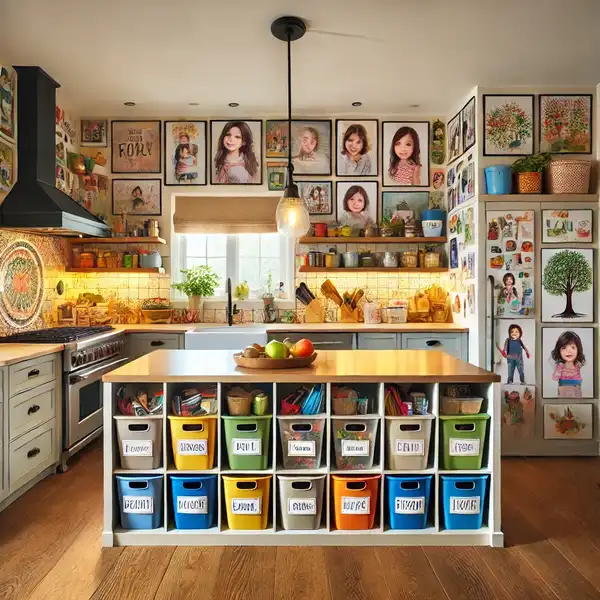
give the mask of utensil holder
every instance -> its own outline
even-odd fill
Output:
[[[325,319],[325,309],[321,301],[317,299],[313,299],[307,306],[305,316],[305,322],[310,323],[323,323]]]
[[[342,305],[339,310],[339,321],[345,323],[359,323],[359,312],[358,308],[352,309],[348,308],[346,305]]]

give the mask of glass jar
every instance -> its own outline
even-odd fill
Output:
[[[402,268],[417,268],[418,264],[418,255],[417,251],[406,251],[402,253]]]
[[[383,260],[383,266],[386,268],[398,268],[398,258],[396,252],[385,252]]]

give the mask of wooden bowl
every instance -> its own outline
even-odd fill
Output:
[[[271,369],[286,369],[308,367],[314,362],[318,354],[314,352],[311,356],[298,358],[293,357],[280,359],[266,358],[244,358],[241,353],[234,354],[234,359],[237,365],[244,368],[255,369],[262,369],[266,370]]]

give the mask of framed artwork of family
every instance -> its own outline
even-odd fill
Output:
[[[429,145],[430,123],[426,121],[405,121],[401,122],[382,122],[382,162],[383,186],[429,187]]]
[[[206,185],[206,169],[207,125],[206,121],[164,121],[164,132],[165,145],[164,154],[164,183],[168,186],[187,186]]]

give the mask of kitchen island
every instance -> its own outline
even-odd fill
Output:
[[[231,351],[158,350],[104,375],[104,545],[503,545],[500,521],[500,401],[496,375],[436,350],[322,351],[309,369],[249,370],[236,367]],[[186,440],[171,436],[172,399],[186,388],[200,388],[211,384],[216,388],[214,440],[199,444],[203,468],[177,470],[175,460],[190,457]],[[196,513],[213,515],[206,528],[187,529],[176,526],[175,520],[189,503],[174,505],[173,476],[216,477],[216,494],[211,508],[205,497],[194,497]],[[241,440],[248,435],[235,419],[233,439],[227,397],[233,385],[261,389],[269,398],[268,417],[244,417],[251,422],[263,421],[262,439],[249,443]],[[302,384],[309,388],[321,385],[323,400],[319,415],[296,415],[296,421],[312,421],[313,432],[320,432],[307,447],[289,440],[289,423],[293,417],[283,415],[284,400]],[[141,388],[149,395],[164,391],[163,415],[134,418],[137,430],[154,429],[152,436],[144,441],[144,433],[135,433],[129,441],[124,426],[132,417],[121,416],[117,403],[117,393],[133,397]],[[427,498],[419,497],[416,512],[424,515],[424,527],[414,528],[397,526],[413,509],[399,510],[399,499],[389,491],[403,478],[429,478]],[[466,385],[471,395],[483,399],[479,416],[455,428],[449,438],[448,418],[440,418],[442,397],[452,395]],[[385,391],[388,384],[399,385],[411,393],[424,394],[430,404],[426,416],[393,417],[386,414]],[[309,510],[290,520],[286,512],[292,505],[282,488],[292,476],[320,482],[324,489],[318,503],[308,503]],[[487,481],[480,498],[461,502],[457,497],[444,498],[445,479],[456,476]],[[373,479],[376,492],[364,504],[334,492],[334,479],[341,477]],[[122,477],[152,478],[159,490],[142,501],[128,496],[128,510],[123,514]],[[341,415],[331,395],[335,386],[349,386],[366,399],[362,414]],[[267,489],[257,498],[241,503],[224,488],[253,478]],[[140,529],[128,517],[139,507],[155,521]],[[313,527],[295,530],[289,523],[307,522],[308,515],[318,514]],[[368,514],[370,521],[363,529],[352,529],[358,521],[345,517]],[[407,440],[398,439],[397,423],[409,423]],[[459,506],[457,522],[445,512],[449,501]],[[476,511],[482,518],[477,527],[468,521]],[[307,450],[313,461],[293,460]],[[488,426],[475,432],[475,420]],[[368,431],[354,438],[350,431]],[[257,523],[256,527],[242,529],[248,522]],[[247,458],[261,458],[259,466]],[[249,515],[265,517],[249,522]]]

